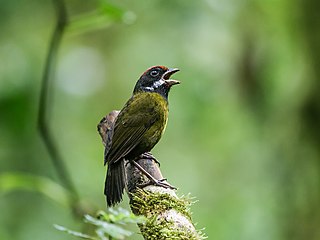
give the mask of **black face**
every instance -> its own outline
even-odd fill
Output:
[[[169,91],[172,85],[174,85],[180,83],[179,81],[169,79],[172,74],[180,70],[176,69],[170,69],[166,67],[162,66],[156,66],[150,68],[146,71],[145,71],[136,84],[136,85],[134,89],[134,93],[143,91],[150,92],[157,92],[164,96],[165,97],[167,97]]]
[[[155,90],[155,89],[163,84],[164,84],[164,80],[161,80],[164,74],[168,69],[163,67],[159,67],[157,66],[149,69],[141,76],[137,83],[136,87],[143,91],[144,90],[150,91]]]

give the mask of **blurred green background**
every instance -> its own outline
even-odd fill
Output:
[[[172,90],[170,97],[170,116],[166,133],[152,152],[161,162],[162,172],[178,190],[179,195],[190,193],[199,201],[192,206],[193,218],[199,229],[203,228],[209,239],[230,240],[287,240],[320,239],[320,68],[320,33],[319,2],[314,0],[294,1],[285,0],[269,1],[254,0],[148,1],[86,1],[66,0],[69,19],[73,22],[66,29],[59,51],[54,79],[50,87],[49,124],[68,170],[82,201],[91,209],[105,209],[103,190],[105,171],[103,164],[103,147],[95,126],[105,114],[114,109],[120,109],[131,94],[134,84],[142,72],[150,66],[159,64],[182,69],[175,77],[183,82]],[[83,231],[82,222],[72,216],[72,211],[66,206],[61,182],[37,130],[37,115],[41,81],[47,50],[56,19],[52,1],[29,0],[1,1],[0,20],[0,239],[75,239],[54,229],[52,225],[56,223],[77,230]],[[143,239],[138,233],[132,239]],[[121,206],[129,208],[126,200]]]

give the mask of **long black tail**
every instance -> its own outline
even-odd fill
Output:
[[[125,186],[125,171],[124,162],[125,161],[121,160],[115,163],[109,164],[107,171],[105,185],[104,194],[106,195],[106,199],[108,207],[113,206],[118,203],[122,201],[122,197]]]

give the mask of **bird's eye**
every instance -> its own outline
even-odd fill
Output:
[[[159,71],[155,70],[154,70],[150,72],[150,75],[153,77],[157,77],[159,75]]]

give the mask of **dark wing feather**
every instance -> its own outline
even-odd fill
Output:
[[[152,109],[150,109],[150,106],[144,107],[144,103],[141,102],[141,100],[135,98],[131,98],[123,109],[120,113],[116,121],[112,138],[112,144],[109,150],[105,152],[105,162],[111,163],[115,163],[120,159],[126,156],[131,151],[140,143],[142,138],[144,134],[153,124],[157,119],[154,115]],[[138,104],[140,109],[139,113],[135,113],[136,109],[134,105]]]

